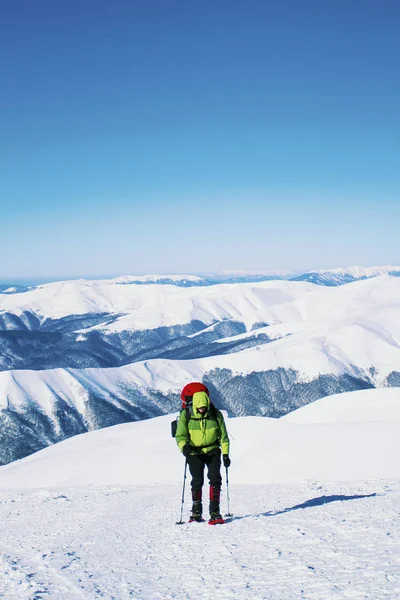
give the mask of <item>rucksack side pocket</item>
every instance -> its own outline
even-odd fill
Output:
[[[171,422],[171,434],[173,438],[175,438],[177,429],[178,422],[178,418],[177,418]]]

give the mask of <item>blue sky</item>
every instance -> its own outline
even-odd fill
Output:
[[[52,0],[7,0],[1,4],[0,33],[0,165],[1,226],[3,255],[0,278],[7,281],[33,277],[95,276],[153,272],[196,272],[226,269],[281,269],[302,270],[352,265],[400,264],[400,245],[397,240],[400,212],[400,77],[398,69],[400,6],[397,0],[280,1],[191,0],[70,0],[56,3]]]

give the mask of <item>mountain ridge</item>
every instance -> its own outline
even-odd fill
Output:
[[[217,285],[224,283],[251,283],[272,280],[309,281],[318,285],[341,285],[362,279],[385,275],[400,276],[400,266],[385,265],[385,266],[365,267],[354,265],[350,267],[305,271],[296,274],[287,270],[268,270],[264,271],[228,270],[217,272],[181,274],[169,274],[123,275],[112,278],[92,278],[80,277],[64,279],[54,279],[52,283],[58,283],[69,281],[75,281],[88,282],[94,284],[98,282],[108,282],[123,285],[152,285],[156,284],[169,285],[175,285],[181,287]],[[0,284],[0,294],[6,294],[23,293],[48,284],[49,283],[28,284],[24,285],[11,283],[5,284]]]

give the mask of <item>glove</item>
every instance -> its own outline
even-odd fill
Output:
[[[182,450],[183,455],[187,458],[190,454],[191,452],[191,448],[189,444],[185,444]]]
[[[227,468],[231,465],[231,461],[228,455],[226,454],[224,454],[223,457],[223,463],[226,468]]]

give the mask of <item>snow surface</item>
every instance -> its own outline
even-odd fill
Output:
[[[283,416],[279,419],[289,423],[301,423],[305,424],[316,423],[371,422],[392,421],[400,419],[400,388],[379,389],[379,391],[372,389],[332,395],[321,399]]]
[[[7,600],[94,600],[188,600],[232,599],[243,600],[396,600],[400,594],[400,536],[398,515],[400,488],[398,481],[370,481],[345,484],[322,484],[315,482],[278,486],[231,486],[231,507],[235,515],[227,525],[211,527],[206,523],[176,526],[180,513],[181,485],[88,487],[3,493],[0,502],[0,598]]]
[[[13,464],[0,468],[0,598],[7,600],[83,599],[132,600],[212,599],[265,600],[397,599],[400,595],[400,467],[398,459],[400,447],[400,416],[387,394],[375,389],[372,393],[381,406],[380,422],[352,422],[357,416],[364,417],[360,393],[346,394],[347,417],[343,408],[341,423],[330,423],[333,398],[318,401],[305,408],[326,414],[326,422],[309,424],[251,417],[226,420],[232,437],[229,509],[235,514],[222,526],[209,527],[208,523],[176,525],[180,517],[183,467],[183,459],[169,433],[170,416],[129,424],[77,436]],[[224,485],[221,509],[227,511],[227,491]],[[189,509],[188,491],[182,513],[186,521]],[[362,393],[368,401],[371,391]]]

